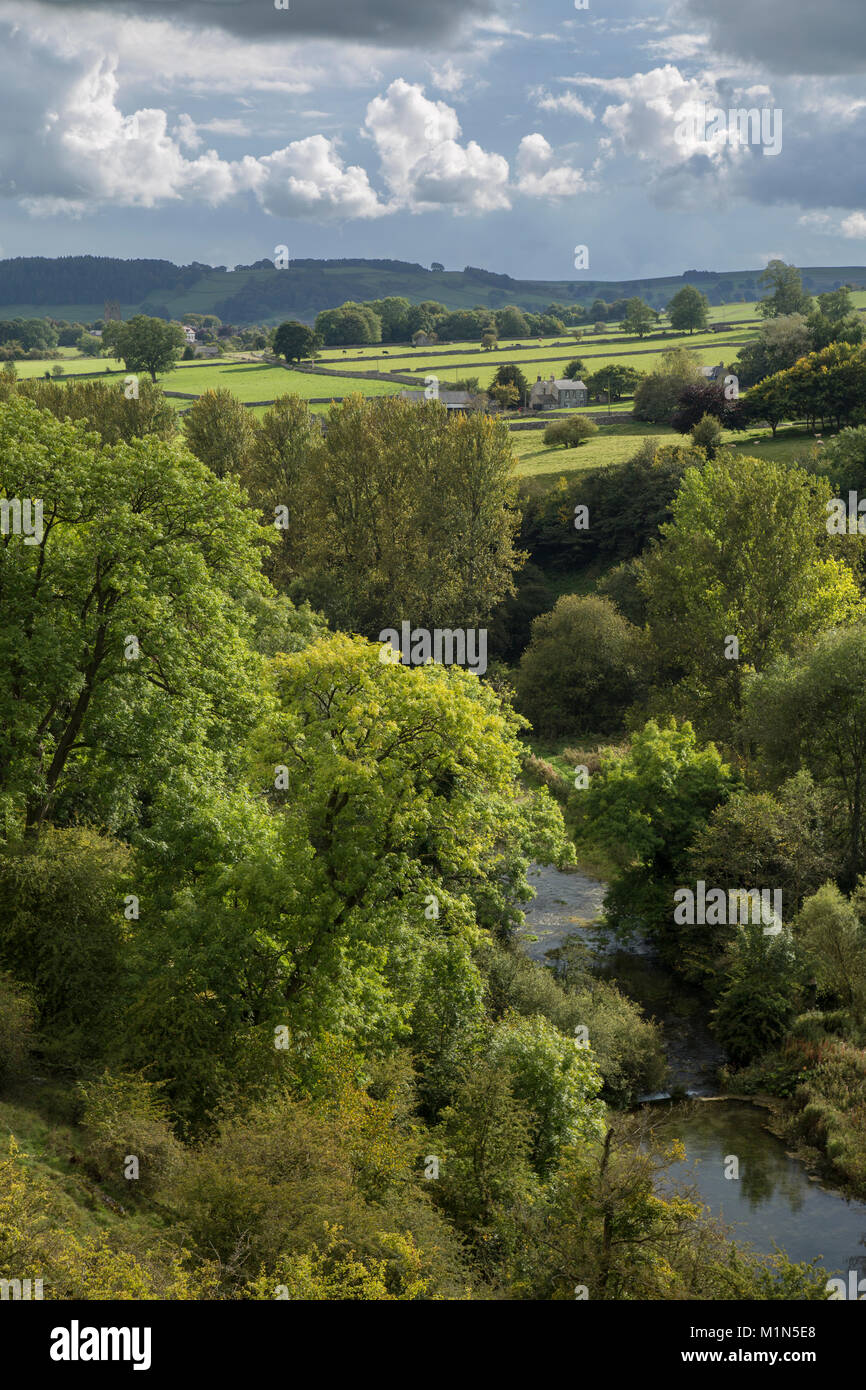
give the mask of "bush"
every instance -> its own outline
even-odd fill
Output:
[[[0,855],[0,964],[33,991],[43,1050],[69,1064],[100,1053],[113,1038],[120,999],[125,925],[122,911],[130,858],[127,848],[92,831],[48,828],[36,842]]]
[[[718,419],[709,414],[704,414],[698,423],[694,425],[690,432],[693,443],[698,447],[702,447],[707,454],[708,458],[713,459],[721,444],[723,431]]]
[[[558,420],[553,422],[544,430],[543,443],[548,446],[556,446],[575,447],[598,433],[598,427],[594,422],[583,416],[574,416],[567,419]]]
[[[83,1125],[90,1135],[86,1159],[99,1177],[118,1182],[126,1176],[124,1169],[129,1157],[134,1156],[138,1161],[137,1187],[144,1191],[154,1191],[168,1178],[178,1164],[182,1151],[169,1123],[167,1104],[161,1094],[161,1083],[147,1083],[140,1075],[111,1074],[107,1069],[99,1079],[77,1085],[84,1102]]]
[[[533,621],[532,639],[521,660],[517,681],[518,706],[541,735],[552,738],[565,733],[610,732],[622,727],[624,712],[640,693],[643,662],[643,640],[640,631],[629,623],[606,598],[566,595],[559,599],[553,611]]]
[[[34,1040],[34,1009],[28,993],[8,975],[0,974],[0,1086],[15,1080],[23,1073]]]

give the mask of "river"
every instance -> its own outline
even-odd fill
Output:
[[[533,864],[529,877],[537,896],[525,909],[525,950],[537,962],[555,964],[555,952],[565,939],[577,934],[594,950],[596,972],[613,980],[663,1026],[671,1092],[644,1100],[664,1104],[668,1110],[667,1132],[683,1141],[687,1157],[669,1169],[665,1181],[691,1187],[710,1210],[731,1227],[733,1237],[770,1254],[775,1243],[797,1262],[819,1258],[830,1275],[854,1269],[866,1276],[866,1203],[852,1200],[818,1182],[766,1127],[763,1108],[743,1101],[707,1099],[719,1095],[715,1072],[724,1058],[707,1026],[707,1001],[687,990],[657,963],[648,944],[637,939],[626,951],[598,921],[606,884],[581,874]],[[731,1155],[738,1159],[739,1178],[725,1177]],[[667,1095],[693,1097],[693,1104],[670,1106]]]

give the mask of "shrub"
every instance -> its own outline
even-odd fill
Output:
[[[569,418],[555,421],[544,429],[543,441],[546,446],[556,446],[575,447],[598,433],[598,427],[594,422],[583,416],[573,416]]]
[[[77,1083],[84,1102],[83,1124],[89,1135],[87,1158],[91,1167],[102,1178],[119,1181],[126,1176],[124,1169],[129,1156],[138,1159],[138,1184],[143,1191],[154,1191],[168,1178],[179,1162],[182,1150],[169,1124],[167,1104],[161,1094],[161,1083],[148,1083],[140,1075],[112,1074],[107,1069],[99,1079],[86,1083]]]
[[[699,421],[693,427],[690,432],[691,439],[696,446],[704,448],[709,459],[713,459],[721,444],[723,431],[717,418],[709,414],[704,414]]]

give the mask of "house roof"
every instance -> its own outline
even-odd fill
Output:
[[[582,380],[578,379],[559,379],[554,382],[555,387],[559,390],[576,389],[587,389]]]
[[[440,389],[436,398],[444,405],[461,406],[469,405],[473,400],[473,393],[463,390],[454,390]],[[425,394],[424,390],[407,389],[399,393],[401,398],[413,402],[419,402],[425,399]]]

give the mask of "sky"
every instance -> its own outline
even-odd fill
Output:
[[[866,0],[576,0],[410,0],[0,0],[0,256],[89,254],[247,265],[287,245],[291,257],[386,257],[455,269],[472,265],[529,279],[623,279],[703,270],[760,269],[776,255],[799,265],[866,265]],[[738,107],[765,111],[764,139],[745,140],[726,113]]]

